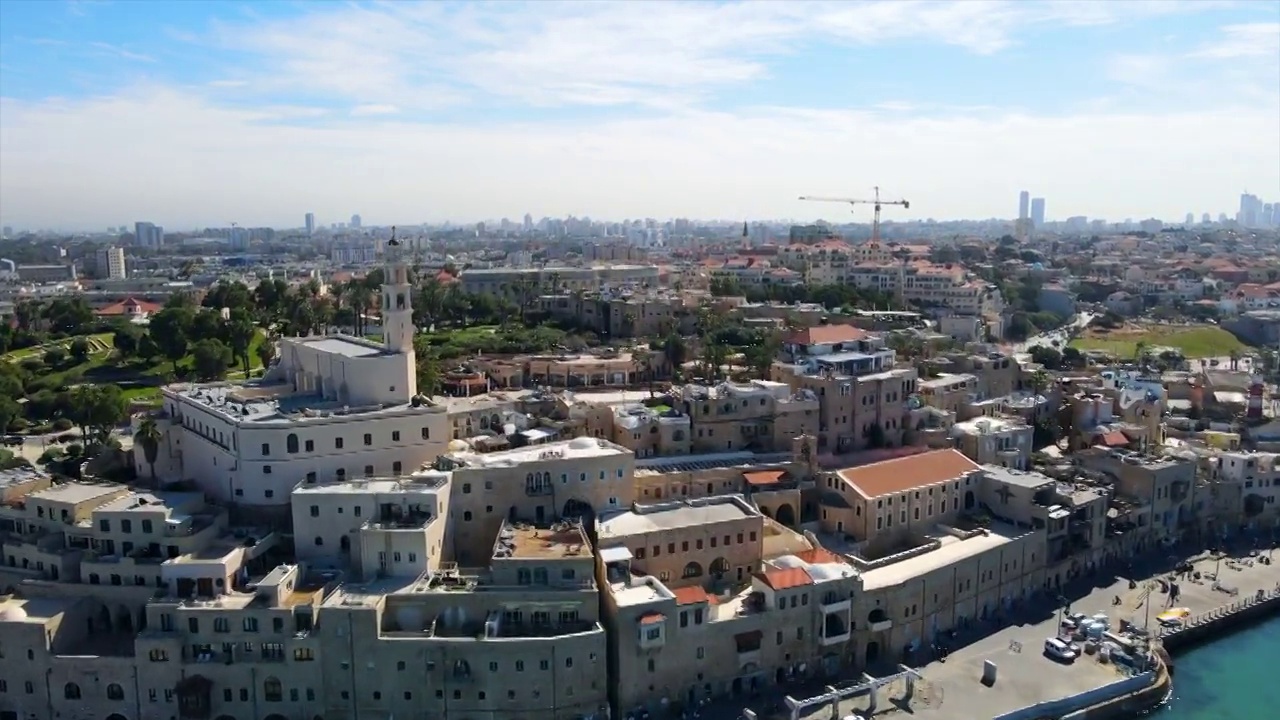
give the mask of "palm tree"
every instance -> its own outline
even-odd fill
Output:
[[[148,417],[140,425],[134,436],[134,442],[143,449],[144,456],[149,466],[151,479],[154,486],[156,480],[154,465],[158,458],[159,443],[161,439],[161,433],[154,419]]]

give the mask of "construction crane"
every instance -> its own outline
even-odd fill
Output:
[[[802,196],[798,199],[805,201],[830,202],[845,203],[852,206],[857,205],[869,204],[874,206],[874,213],[872,235],[872,242],[878,242],[880,238],[880,218],[882,205],[898,205],[906,209],[910,207],[909,200],[882,200],[880,196],[880,189],[877,185],[874,189],[874,199],[860,199],[813,196]]]

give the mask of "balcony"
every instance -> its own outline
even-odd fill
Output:
[[[843,613],[847,616],[851,608],[851,598],[847,595],[833,592],[829,592],[824,594],[820,602],[821,609],[825,613]]]
[[[868,613],[868,623],[869,627],[872,632],[881,632],[891,629],[893,624],[891,619],[884,609],[877,608]]]

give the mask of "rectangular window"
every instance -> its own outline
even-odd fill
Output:
[[[270,456],[270,445],[267,443],[263,443],[261,446],[261,454],[264,456]]]
[[[430,439],[430,433],[428,427],[421,427],[421,435],[422,439]]]
[[[399,442],[400,440],[400,431],[393,431],[392,434],[392,441],[395,442]]]
[[[340,437],[335,438],[335,449],[343,449],[344,445],[344,440]]]
[[[372,434],[366,433],[363,437],[363,441],[365,446],[372,446]]]
[[[314,441],[309,439],[305,441],[305,448],[306,452],[314,452]]]

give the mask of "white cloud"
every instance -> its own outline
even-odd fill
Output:
[[[1280,23],[1253,23],[1231,25],[1220,28],[1221,37],[1205,45],[1193,54],[1193,57],[1224,59],[1251,58],[1264,58],[1274,61],[1280,57]]]
[[[141,53],[135,52],[121,46],[103,42],[90,42],[89,46],[97,50],[123,59],[141,62],[153,63],[156,61],[154,57]]]
[[[744,84],[768,75],[767,59],[792,52],[818,40],[871,45],[911,39],[956,46],[987,55],[1012,45],[1031,28],[1097,25],[1178,12],[1195,12],[1213,3],[1140,2],[1072,0],[1049,2],[974,0],[958,2],[891,1],[857,3],[798,0],[794,2],[567,2],[442,4],[322,5],[298,19],[216,24],[211,42],[255,58],[256,64],[241,69],[260,75],[254,86],[270,90],[304,91],[333,98],[408,107],[437,107],[467,102],[473,94],[539,105],[642,105],[666,108],[688,104],[710,89]]]
[[[412,124],[388,116],[349,119],[335,125],[313,126],[283,123],[310,108],[227,109],[193,95],[160,88],[139,88],[122,96],[43,103],[0,100],[0,195],[5,198],[6,225],[98,227],[144,217],[178,229],[236,219],[242,224],[298,225],[304,212],[339,218],[358,211],[372,223],[486,219],[500,216],[586,214],[601,217],[848,217],[840,210],[795,201],[802,194],[855,195],[875,185],[913,202],[909,217],[1009,217],[1018,190],[1031,183],[1049,201],[1049,216],[1180,217],[1186,212],[1229,210],[1240,187],[1280,187],[1280,163],[1260,150],[1259,139],[1280,136],[1279,109],[1228,106],[1169,114],[1130,112],[1054,118],[987,112],[916,117],[896,113],[765,109],[739,113],[682,112],[651,119],[548,123]],[[184,168],[182,172],[131,172],[122,168]]]
[[[387,115],[392,115],[399,112],[399,108],[393,105],[385,104],[367,104],[354,107],[350,112],[351,115],[357,117]]]
[[[235,88],[246,87],[249,83],[243,80],[223,79],[221,80],[214,80],[207,83],[209,87],[220,88]]]

